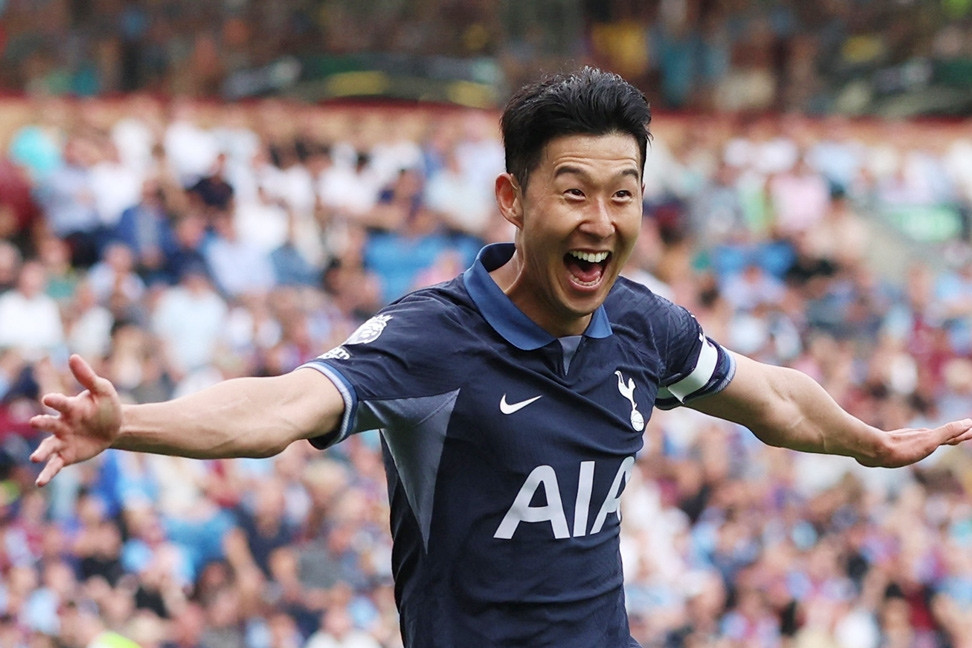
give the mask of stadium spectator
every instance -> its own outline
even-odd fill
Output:
[[[441,222],[429,208],[418,203],[411,207],[389,204],[387,208],[407,210],[398,226],[387,230],[373,231],[368,235],[363,254],[364,266],[378,277],[381,283],[383,301],[388,302],[405,293],[416,284],[418,275],[432,266],[441,255],[452,247],[448,236],[442,231]]]
[[[13,242],[20,250],[28,250],[33,247],[35,234],[41,223],[41,215],[37,204],[32,194],[32,183],[21,166],[14,164],[8,157],[0,157],[0,240]]]
[[[240,238],[249,244],[258,246],[268,254],[285,243],[292,228],[291,221],[295,220],[290,209],[284,200],[272,197],[265,187],[261,185],[257,189],[253,198],[238,200],[233,215]]]
[[[111,334],[115,321],[111,311],[106,307],[107,299],[101,300],[89,280],[83,280],[76,285],[73,297],[64,309],[64,319],[68,349],[72,352],[84,352],[91,357],[103,358],[108,356],[112,345]]]
[[[95,159],[90,169],[90,183],[95,206],[103,229],[109,231],[117,225],[124,211],[137,203],[142,195],[143,173],[121,160],[117,146],[110,138],[100,135],[92,140],[95,151]]]
[[[212,233],[208,241],[204,243],[203,252],[215,283],[223,295],[230,299],[246,294],[258,294],[265,293],[273,286],[275,278],[269,255],[259,245],[243,239],[239,236],[233,213],[221,212],[216,214],[212,221]]]
[[[363,266],[363,250],[359,249],[352,253],[344,255],[330,264],[325,270],[323,276],[323,286],[333,306],[349,321],[364,320],[373,315],[384,301],[380,277]],[[361,245],[363,246],[364,235],[360,234]]]
[[[710,250],[723,243],[733,241],[750,242],[750,225],[747,221],[740,191],[736,184],[739,171],[721,159],[710,178],[688,200],[688,221],[695,243],[703,250]]]
[[[351,220],[356,220],[363,217],[374,208],[378,200],[381,184],[379,179],[370,166],[370,156],[364,152],[355,153],[355,158],[350,164],[334,159],[333,149],[326,155],[332,162],[320,171],[317,181],[318,186],[317,191],[324,206]]]
[[[116,308],[126,309],[140,301],[146,289],[145,283],[136,272],[136,262],[132,249],[122,242],[111,242],[104,247],[99,261],[92,265],[87,274],[86,278],[98,301],[103,304],[109,304],[116,300]]]
[[[277,550],[293,543],[296,537],[297,530],[286,517],[284,485],[277,478],[261,481],[259,488],[248,501],[244,500],[236,513],[238,517],[238,525],[243,531],[247,540],[246,544],[256,564],[266,576],[271,576],[271,556]]]
[[[486,229],[487,223],[495,212],[494,199],[488,190],[489,185],[481,182],[479,178],[472,178],[465,175],[462,168],[462,159],[456,151],[446,153],[444,165],[438,170],[430,174],[424,188],[423,200],[428,207],[436,212],[448,228],[459,233],[481,238]]]
[[[943,326],[948,332],[950,344],[954,353],[958,355],[969,355],[972,351],[972,325],[969,320],[972,315],[972,251],[963,250],[953,266],[941,273],[934,287],[934,293],[937,304],[937,313],[941,320]]]
[[[418,170],[403,168],[388,183],[384,184],[378,193],[375,204],[369,212],[356,220],[373,231],[394,233],[403,229],[412,222],[411,219],[417,211],[425,206],[423,193],[425,178]]]
[[[314,183],[315,179],[305,162],[302,147],[298,146],[299,142],[287,140],[269,143],[270,164],[259,169],[258,182],[267,192],[270,199],[282,203],[302,217],[312,214],[317,200]]]
[[[20,268],[15,286],[0,294],[0,349],[16,349],[29,360],[38,360],[48,355],[56,355],[64,352],[64,331],[58,304],[44,292],[46,281],[46,271],[43,265],[35,259],[27,259]]]
[[[187,192],[191,199],[197,202],[196,206],[207,212],[232,212],[234,205],[235,192],[232,184],[228,181],[226,173],[227,157],[225,153],[219,152],[212,166],[203,176],[188,188]]]
[[[19,248],[9,241],[5,240],[0,240],[0,292],[4,292],[14,287],[17,281],[23,261],[23,256]]]
[[[151,317],[152,330],[159,338],[168,373],[178,378],[185,377],[188,373],[209,365],[214,359],[218,344],[225,327],[227,308],[226,302],[213,288],[207,269],[199,263],[191,263],[183,267],[181,279],[177,285],[168,289],[160,296]]]
[[[347,610],[339,606],[331,606],[323,615],[319,630],[309,637],[303,648],[383,648],[372,635],[359,629],[355,629],[350,615]]]
[[[45,267],[47,274],[46,292],[60,304],[64,304],[71,299],[78,284],[84,273],[83,269],[72,266],[70,246],[66,241],[51,234],[44,234],[36,241],[36,257]]]
[[[305,252],[308,246],[300,244],[307,239],[298,235],[298,228],[295,215],[291,213],[285,214],[286,222],[286,230],[285,239],[272,249],[269,256],[274,271],[275,283],[280,286],[300,286],[319,287],[321,282],[322,270],[320,266],[314,263],[307,257],[311,256]]]
[[[835,195],[848,195],[860,197],[865,189],[862,185],[867,152],[866,146],[854,136],[852,128],[847,119],[839,116],[834,116],[826,119],[822,125],[823,134],[812,143],[806,153],[806,158],[811,167],[824,177],[829,184],[831,193]]]
[[[205,629],[204,611],[200,605],[194,602],[188,602],[171,621],[167,644],[177,648],[199,648],[203,646],[202,639]]]
[[[801,158],[792,169],[787,169],[769,179],[769,195],[775,216],[773,225],[783,236],[790,236],[804,232],[818,224],[824,217],[830,203],[830,189],[825,179],[813,170],[805,159]]]
[[[168,169],[182,188],[192,186],[212,170],[219,155],[219,144],[214,133],[200,124],[200,105],[189,97],[180,96],[175,99],[171,107],[171,114],[165,125],[165,131],[161,142],[168,165]]]
[[[118,221],[111,230],[109,237],[126,245],[130,248],[135,257],[135,268],[141,278],[148,284],[165,280],[165,264],[166,256],[173,253],[176,243],[171,220],[172,216],[165,203],[163,191],[158,181],[154,178],[147,178],[142,184],[140,197],[136,202],[122,211]]]
[[[867,243],[872,237],[871,226],[858,212],[853,203],[842,189],[832,189],[830,193],[827,208],[822,218],[804,233],[808,253],[818,259],[824,260],[838,268],[851,270],[859,268],[869,253]]]
[[[69,108],[66,101],[58,97],[35,98],[30,102],[31,112],[31,120],[17,129],[12,133],[8,151],[9,159],[23,169],[30,181],[36,185],[42,184],[51,173],[63,165],[64,144],[68,137],[67,128]]]
[[[92,184],[91,169],[95,159],[94,143],[86,136],[76,133],[71,135],[64,147],[64,163],[52,170],[37,187],[38,199],[44,210],[46,225],[50,232],[68,242],[71,250],[72,264],[78,267],[87,268],[97,261],[103,236],[103,224],[97,210]]]
[[[211,270],[204,252],[204,247],[206,242],[207,224],[205,217],[197,211],[189,210],[175,217],[174,228],[175,244],[166,255],[165,262],[165,275],[167,284],[175,284],[180,280],[186,268],[193,266],[200,268],[211,276]]]

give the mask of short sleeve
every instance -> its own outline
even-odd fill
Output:
[[[376,408],[362,407],[362,403],[388,402],[435,403],[429,397],[455,390],[455,372],[450,369],[444,349],[454,350],[458,344],[456,326],[439,300],[428,295],[414,294],[387,307],[363,324],[340,345],[301,366],[320,371],[336,385],[345,402],[344,416],[338,428],[331,433],[310,440],[315,447],[322,448],[332,445],[355,433],[389,425],[389,421],[378,420],[371,414]],[[420,419],[425,413],[416,408],[399,407],[395,411],[405,425],[408,419]]]
[[[678,337],[670,340],[668,347],[668,374],[663,377],[656,400],[656,407],[663,409],[670,409],[687,403],[698,398],[718,392],[725,388],[733,378],[735,371],[735,362],[732,356],[720,345],[705,335],[697,320],[681,308],[685,318],[682,326],[677,327]]]

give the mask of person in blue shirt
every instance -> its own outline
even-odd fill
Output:
[[[148,178],[143,183],[139,202],[123,210],[118,221],[110,231],[108,237],[110,241],[119,241],[127,245],[134,253],[138,275],[149,284],[167,279],[165,268],[166,257],[174,255],[178,248],[178,244],[172,223],[172,214],[165,202],[164,191],[156,178]]]
[[[691,313],[620,275],[641,228],[643,175],[651,115],[643,94],[615,74],[589,69],[547,77],[516,92],[501,119],[507,167],[494,183],[500,213],[515,226],[515,242],[485,247],[471,267],[451,281],[418,290],[390,304],[337,347],[283,376],[233,379],[174,401],[123,406],[113,386],[76,355],[69,364],[84,391],[77,395],[48,394],[42,400],[54,412],[33,417],[32,426],[49,433],[31,457],[44,465],[36,483],[46,485],[64,466],[86,460],[109,448],[206,458],[274,455],[300,439],[322,449],[360,431],[380,429],[391,503],[392,558],[403,639],[409,648],[498,646],[635,647],[625,610],[619,544],[619,503],[653,409],[684,406],[746,426],[765,443],[802,451],[851,456],[866,466],[901,466],[921,460],[942,444],[957,444],[972,437],[972,420],[964,419],[933,429],[879,430],[845,412],[812,378],[794,370],[763,364],[734,353],[707,337]]]

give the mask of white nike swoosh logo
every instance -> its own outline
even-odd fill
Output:
[[[503,394],[499,407],[501,412],[506,415],[512,414],[520,410],[541,398],[541,395],[522,401],[514,403],[507,403],[506,398],[506,394]]]

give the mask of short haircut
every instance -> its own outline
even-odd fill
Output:
[[[511,97],[504,110],[501,120],[506,169],[525,188],[531,171],[538,165],[544,148],[550,140],[561,136],[574,134],[603,135],[614,133],[631,134],[639,144],[642,171],[644,167],[649,139],[650,107],[643,93],[618,75],[590,67],[586,67],[573,73],[551,75],[524,86]]]

